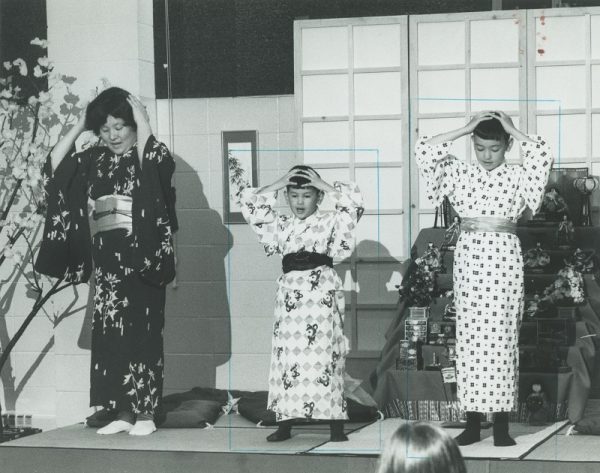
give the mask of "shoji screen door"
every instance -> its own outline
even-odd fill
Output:
[[[528,11],[529,96],[540,99],[530,103],[529,116],[530,128],[546,137],[550,142],[561,167],[588,167],[590,173],[596,176],[600,175],[600,8],[571,8]],[[599,191],[593,194],[596,204],[600,201]]]
[[[517,127],[525,124],[527,116],[526,46],[526,13],[522,11],[498,11],[492,12],[410,16],[410,49],[411,147],[419,135],[433,135],[463,126],[475,112],[487,109],[501,109],[510,115]],[[413,163],[411,167],[412,199],[411,204],[412,237],[415,238],[419,230],[433,225],[435,211],[426,197],[423,184]],[[462,138],[455,142],[452,151],[457,157],[470,161],[472,150],[470,139]],[[509,161],[519,161],[518,145],[510,152]]]
[[[383,345],[385,331],[396,314],[397,292],[387,292],[385,286],[398,262],[409,254],[407,203],[409,199],[407,166],[409,153],[407,136],[408,90],[407,17],[402,17],[371,18],[297,21],[295,25],[295,87],[298,139],[304,163],[314,166],[327,181],[352,179],[357,182],[365,198],[366,210],[357,230],[357,250],[351,260],[337,267],[345,282],[358,281],[361,291],[346,294],[347,316],[346,332],[351,340],[353,356],[365,357],[376,356]]]

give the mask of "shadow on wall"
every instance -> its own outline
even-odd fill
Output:
[[[362,305],[358,312],[356,323],[351,320],[352,314],[351,310],[346,311],[345,333],[351,342],[351,351],[368,351],[380,353],[385,346],[390,327],[392,327],[397,317],[398,289],[394,286],[399,283],[408,266],[409,261],[400,261],[391,255],[387,247],[375,240],[362,240],[356,247],[351,258],[347,258],[334,266],[344,283],[347,307],[352,303],[352,295],[350,291],[350,264],[352,259],[357,260],[356,276],[360,291],[356,295],[357,303]],[[359,379],[365,379],[377,365],[378,357],[348,357],[347,362],[347,372],[353,377]],[[390,304],[391,309],[377,309],[378,317],[372,317],[373,310],[368,309],[368,304]]]
[[[227,255],[233,244],[232,234],[223,223],[221,215],[215,210],[210,208],[202,183],[197,173],[182,157],[175,154],[176,168],[174,179],[177,195],[177,211],[179,223],[179,230],[176,235],[177,277],[175,281],[166,288],[166,298],[164,343],[165,357],[165,378],[164,393],[181,392],[196,386],[215,387],[217,367],[228,362],[231,356],[231,330],[229,301],[227,292],[226,269]],[[90,349],[93,290],[90,292],[87,314],[78,343],[81,348]]]

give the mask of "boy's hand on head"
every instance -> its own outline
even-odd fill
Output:
[[[511,118],[504,112],[499,110],[492,112],[492,113],[494,117],[495,118],[499,120],[503,127],[506,132],[512,135],[512,131],[516,129],[515,128]]]
[[[297,170],[301,172],[298,175],[309,180],[308,186],[312,186],[322,191],[326,192],[330,192],[334,190],[334,188],[323,180],[320,177],[313,169],[309,169],[307,170]]]
[[[491,111],[482,111],[473,116],[470,122],[465,126],[467,133],[472,133],[480,122],[492,119],[493,118],[499,118]]]

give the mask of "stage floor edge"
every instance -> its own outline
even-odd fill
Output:
[[[350,472],[371,473],[376,471],[378,454],[374,452],[370,453],[353,454],[351,449],[327,450],[332,444],[327,442],[329,433],[326,426],[295,428],[293,440],[276,444],[268,444],[263,439],[274,429],[258,427],[237,422],[209,429],[162,429],[148,438],[132,438],[126,434],[99,437],[93,429],[86,428],[80,424],[53,430],[0,445],[0,471],[10,473],[97,473],[209,472],[296,473],[314,472],[319,473]],[[600,471],[600,437],[575,435],[565,436],[566,428],[561,428],[519,459],[479,458],[466,458],[468,473],[513,473],[588,473]],[[376,429],[388,431],[392,423],[400,423],[401,419],[386,419],[386,421],[354,427],[350,436],[351,440]],[[234,448],[217,451],[216,444],[224,439],[234,440]],[[255,449],[246,448],[246,442],[251,442]]]

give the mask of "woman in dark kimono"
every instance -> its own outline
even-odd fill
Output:
[[[98,434],[111,434],[125,431],[132,435],[148,435],[156,430],[155,419],[160,412],[163,380],[163,341],[165,286],[174,278],[174,258],[172,234],[177,228],[174,206],[174,190],[171,186],[174,162],[166,146],[153,137],[144,106],[125,90],[114,87],[104,91],[87,106],[85,115],[59,142],[51,152],[45,169],[48,206],[42,244],[35,267],[42,273],[77,283],[87,282],[94,264],[95,278],[94,308],[92,329],[90,406],[100,406],[115,411],[116,420],[98,430]],[[71,152],[76,139],[86,129],[92,129],[104,144],[78,153]],[[88,197],[94,200],[93,224],[91,232],[88,217]]]

